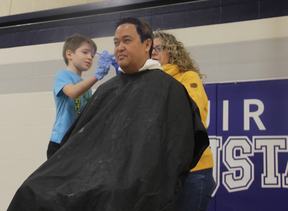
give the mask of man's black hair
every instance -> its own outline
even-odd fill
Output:
[[[142,43],[146,40],[149,39],[151,39],[152,43],[151,47],[149,51],[149,55],[151,59],[153,48],[153,32],[151,26],[145,21],[141,19],[132,17],[127,17],[119,20],[116,24],[116,28],[121,25],[124,24],[132,24],[136,26],[137,33],[140,35],[140,39]]]

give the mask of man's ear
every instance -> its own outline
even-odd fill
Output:
[[[148,39],[144,41],[146,42],[145,45],[146,45],[145,52],[149,52],[152,45],[152,41],[149,37]]]

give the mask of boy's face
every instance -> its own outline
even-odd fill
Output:
[[[74,53],[68,50],[66,54],[68,61],[68,66],[73,66],[71,67],[76,68],[77,71],[86,71],[90,69],[93,64],[93,59],[95,55],[95,54],[90,51],[94,51],[93,47],[89,44],[87,43],[83,43],[79,48],[78,47]]]
[[[118,64],[125,73],[129,74],[137,72],[145,63],[148,58],[149,60],[149,52],[152,41],[150,39],[146,40],[142,43],[140,39],[140,35],[137,33],[136,26],[132,24],[121,24],[116,30],[114,39],[114,43],[115,47],[114,52]]]

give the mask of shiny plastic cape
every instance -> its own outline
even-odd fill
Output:
[[[61,149],[36,170],[33,174],[28,177],[17,191],[7,211],[95,211],[160,211],[171,205],[178,195],[189,173],[189,169],[195,166],[203,152],[209,144],[207,132],[201,121],[198,108],[188,95],[183,85],[167,74],[159,70],[148,70],[130,75],[121,73],[100,86],[89,101],[87,105],[63,138]]]

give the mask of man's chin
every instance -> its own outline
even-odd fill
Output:
[[[118,64],[119,66],[122,70],[128,67],[128,65],[127,64],[123,62],[119,62]]]

